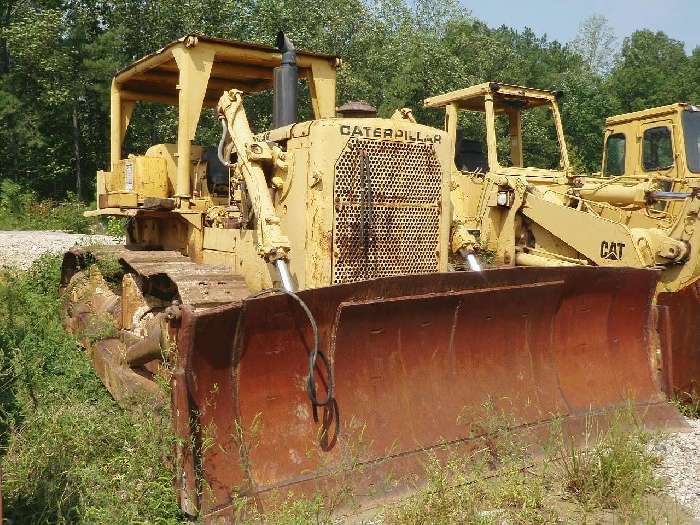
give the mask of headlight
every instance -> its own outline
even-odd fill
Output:
[[[497,202],[496,200],[498,206],[507,207],[511,207],[513,200],[513,195],[512,191],[506,190],[507,191],[498,191],[497,196]]]

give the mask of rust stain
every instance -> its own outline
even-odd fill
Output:
[[[695,283],[678,292],[659,294],[657,301],[659,305],[667,309],[667,313],[660,325],[661,336],[667,346],[662,348],[664,362],[662,364],[668,387],[669,394],[676,394],[682,397],[690,397],[700,394],[700,300],[698,294],[699,283]]]

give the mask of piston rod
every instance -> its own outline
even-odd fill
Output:
[[[473,253],[469,253],[466,258],[471,270],[474,271],[481,271],[482,269],[476,257]]]
[[[288,269],[287,260],[280,258],[275,261],[275,265],[279,273],[282,283],[284,289],[290,292],[294,292],[291,276]]]
[[[664,200],[684,200],[694,195],[692,192],[683,192],[661,191],[653,191],[648,194],[649,199],[653,201]]]
[[[475,271],[483,271],[474,253],[465,249],[458,250],[466,261],[469,266],[470,270]]]

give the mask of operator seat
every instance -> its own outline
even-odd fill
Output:
[[[460,171],[472,172],[477,171],[487,172],[488,168],[488,163],[487,158],[484,152],[483,144],[480,140],[475,140],[462,137],[458,137],[455,152],[455,164]]]
[[[206,173],[207,177],[207,184],[211,194],[217,196],[227,196],[229,191],[229,169],[219,160],[217,152],[217,147],[211,147],[206,149],[202,157],[207,163]]]

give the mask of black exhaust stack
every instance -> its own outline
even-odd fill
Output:
[[[295,123],[297,120],[297,106],[298,72],[296,60],[296,52],[293,44],[281,30],[277,36],[276,45],[282,54],[282,58],[281,65],[275,68],[273,72],[273,120],[272,125],[273,129]]]

